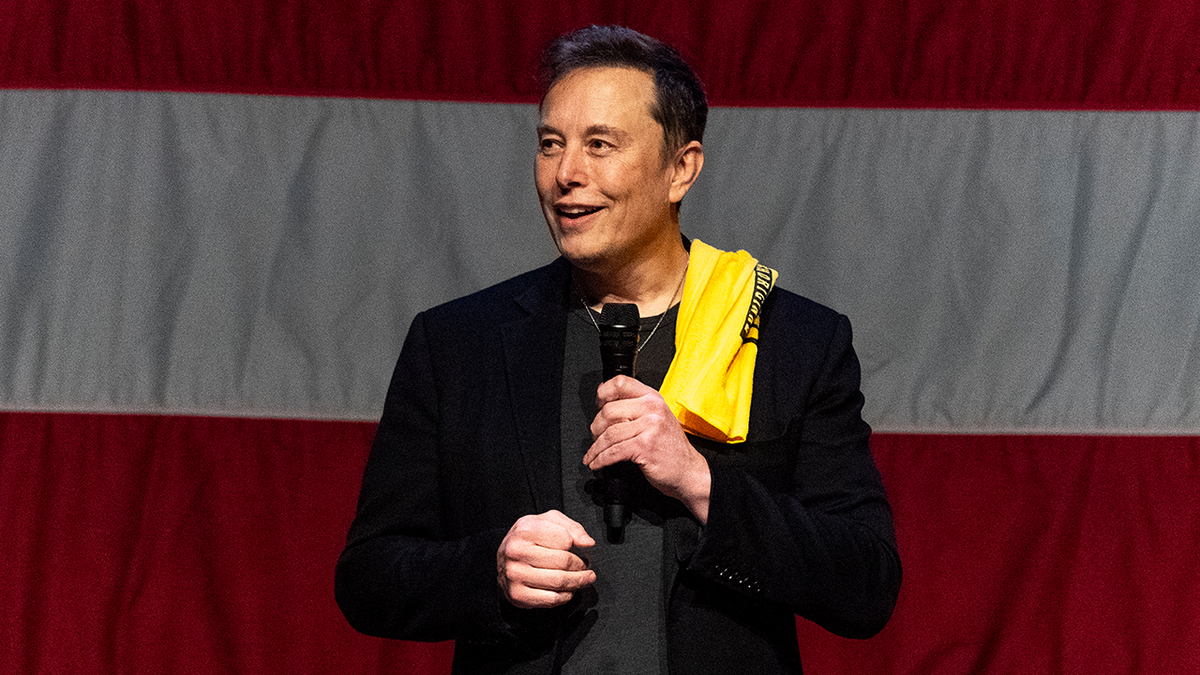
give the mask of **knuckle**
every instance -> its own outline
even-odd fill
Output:
[[[565,571],[556,575],[556,577],[551,588],[557,591],[566,591],[573,590],[575,587],[574,575]]]
[[[519,567],[511,562],[507,562],[501,567],[502,577],[510,584],[516,584],[519,578]]]
[[[517,540],[508,543],[504,550],[504,557],[507,565],[511,565],[516,564],[525,558],[529,550],[529,548],[523,540]]]

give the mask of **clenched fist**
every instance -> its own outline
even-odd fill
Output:
[[[577,547],[586,548],[595,543],[581,525],[557,510],[551,510],[541,514],[524,516],[516,521],[501,543],[497,553],[498,584],[506,599],[518,608],[548,608],[564,604],[572,598],[575,591],[592,584],[596,577],[583,560],[570,550]]]

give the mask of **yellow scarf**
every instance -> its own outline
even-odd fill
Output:
[[[759,312],[778,275],[776,271],[761,265],[746,251],[724,252],[694,239],[691,244],[689,265],[676,325],[676,353],[659,391],[686,432],[726,443],[744,442],[747,434],[757,347]]]

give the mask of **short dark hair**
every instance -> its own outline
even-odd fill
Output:
[[[693,140],[703,142],[708,106],[703,86],[696,74],[675,49],[660,41],[623,26],[592,26],[564,34],[550,42],[542,53],[539,77],[543,99],[553,85],[574,70],[591,67],[628,67],[653,74],[657,95],[650,112],[653,119],[663,127],[667,153],[676,150]]]

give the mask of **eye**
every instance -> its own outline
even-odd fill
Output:
[[[612,150],[613,147],[611,143],[599,138],[593,138],[588,141],[587,146],[591,151],[599,153],[605,153]]]
[[[540,138],[538,142],[538,149],[540,154],[550,154],[556,151],[561,146],[557,139],[550,137]]]

